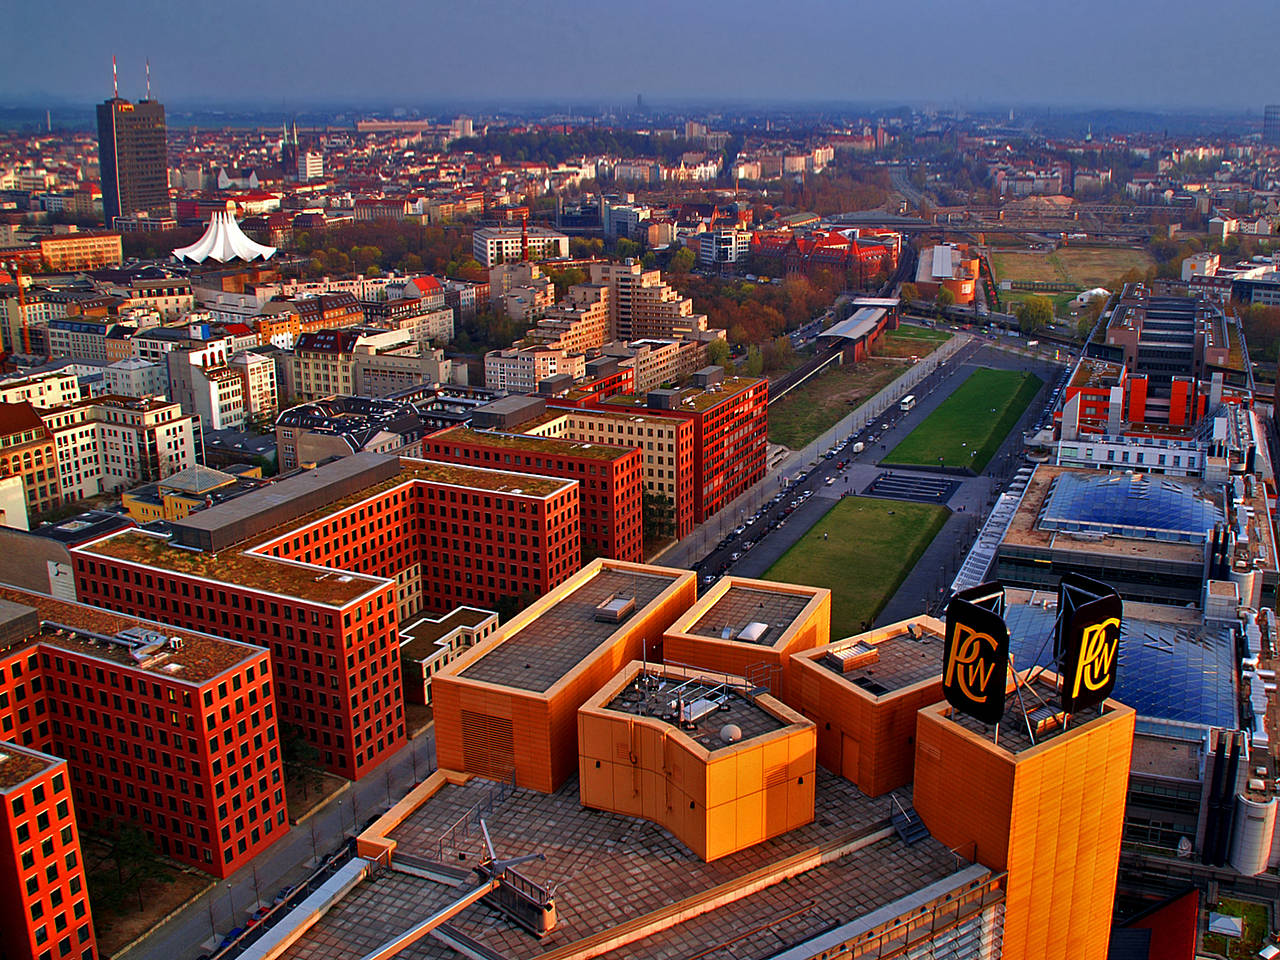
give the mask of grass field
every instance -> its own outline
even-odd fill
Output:
[[[895,592],[945,522],[949,510],[942,506],[845,496],[820,521],[764,574],[765,579],[826,587],[832,590],[831,636],[833,640],[858,633],[871,623]]]
[[[855,365],[830,368],[769,405],[769,441],[794,449],[800,449],[840,420],[902,373],[905,366],[895,358],[927,355],[952,336],[949,331],[912,326],[905,326],[881,339],[875,350],[879,356]]]
[[[1145,250],[1134,248],[1108,247],[1064,247],[1050,253],[1032,252],[1005,252],[992,254],[991,265],[997,287],[1001,280],[1027,280],[1068,283],[1082,290],[1097,286],[1106,286],[1133,269],[1145,271],[1154,264],[1154,260]]]
[[[1041,387],[1042,381],[1033,374],[1017,371],[978,369],[922,423],[888,453],[883,462],[890,464],[936,465],[942,456],[944,466],[967,466],[980,473]]]

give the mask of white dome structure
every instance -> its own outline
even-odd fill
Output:
[[[277,248],[263,245],[252,240],[243,233],[231,212],[214,212],[204,234],[196,243],[172,251],[175,258],[201,263],[208,259],[223,263],[236,259],[250,261],[260,258],[266,261],[277,252]]]

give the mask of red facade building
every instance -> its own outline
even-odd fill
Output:
[[[433,434],[423,441],[423,452],[428,459],[502,469],[580,481],[579,514],[581,541],[584,552],[607,558],[638,562],[643,559],[642,526],[642,456],[637,448],[506,433],[486,432],[456,426]]]
[[[79,599],[134,615],[144,613],[188,629],[214,632],[271,650],[282,731],[293,727],[319,750],[321,761],[328,770],[357,780],[404,743],[405,727],[398,647],[398,622],[419,611],[446,612],[461,604],[496,606],[500,600],[540,595],[579,568],[578,486],[575,482],[363,453],[338,460],[175,522],[171,540],[133,529],[114,534],[73,549]]]
[[[646,415],[686,420],[693,424],[693,467],[695,475],[695,522],[700,523],[720,510],[764,477],[767,471],[768,379],[762,378],[734,377],[723,379],[700,372],[694,376],[698,386],[683,389],[650,391],[645,397],[632,394],[618,395],[602,400],[585,399],[575,404],[584,408],[616,411],[643,408]]]
[[[7,960],[95,960],[95,942],[77,826],[73,815],[67,763],[53,755],[0,741],[0,955]]]
[[[9,588],[0,588],[0,738],[66,760],[77,814],[83,823],[106,829],[129,822],[146,832],[160,853],[220,877],[229,875],[287,831],[275,701],[266,649],[207,635],[175,631],[168,626]]]

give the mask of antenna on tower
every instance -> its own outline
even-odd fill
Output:
[[[146,100],[151,101],[151,85],[150,80],[149,57],[145,61],[146,89]]]
[[[116,60],[115,54],[112,57],[113,83],[113,99],[118,99],[118,78]]]

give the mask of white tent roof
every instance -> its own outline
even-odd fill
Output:
[[[250,261],[259,258],[268,259],[276,253],[277,248],[258,244],[243,233],[233,215],[228,212],[214,212],[205,233],[197,242],[189,246],[173,250],[173,255],[181,260],[189,260],[199,263],[212,259],[222,263],[235,259]]]

